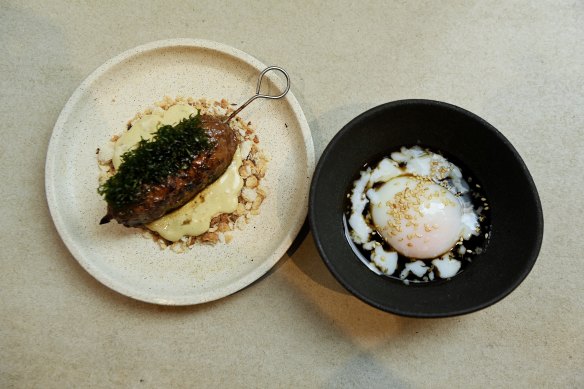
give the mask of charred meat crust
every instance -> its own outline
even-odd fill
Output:
[[[149,223],[182,206],[192,199],[201,191],[223,174],[231,162],[238,144],[235,133],[229,126],[216,117],[208,115],[201,115],[201,125],[213,146],[195,158],[188,169],[181,171],[176,176],[169,176],[163,184],[144,184],[142,188],[143,198],[138,202],[121,209],[113,209],[109,204],[107,215],[101,220],[100,224],[106,223],[113,219],[128,227],[135,227]]]

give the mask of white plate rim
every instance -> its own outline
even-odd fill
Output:
[[[45,164],[45,191],[50,213],[54,224],[61,238],[70,252],[82,267],[102,284],[117,292],[140,301],[163,305],[193,305],[213,301],[230,295],[248,286],[263,276],[281,259],[295,239],[305,221],[308,210],[308,192],[302,205],[301,217],[289,224],[289,230],[275,251],[252,272],[245,277],[241,278],[237,282],[220,289],[202,293],[195,298],[191,296],[168,298],[164,296],[153,296],[148,293],[130,288],[110,278],[104,273],[100,273],[93,263],[84,258],[75,241],[66,233],[66,222],[58,211],[56,193],[53,180],[56,162],[57,148],[57,139],[62,133],[72,110],[92,84],[113,67],[137,55],[164,48],[179,47],[198,49],[210,49],[233,57],[250,65],[260,72],[268,66],[252,56],[240,50],[225,44],[203,39],[178,38],[155,41],[131,48],[108,60],[86,77],[73,93],[59,115],[51,134]],[[306,151],[308,179],[310,182],[315,166],[315,154],[313,141],[308,123],[298,101],[290,89],[285,99],[298,122]],[[267,78],[271,77],[266,73]]]

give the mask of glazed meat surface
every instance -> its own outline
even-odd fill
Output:
[[[144,184],[142,188],[143,197],[140,201],[120,209],[113,209],[109,204],[107,214],[101,221],[100,225],[106,223],[113,219],[128,227],[134,227],[149,223],[182,206],[192,199],[199,193],[223,174],[231,162],[238,144],[236,136],[231,128],[214,116],[201,115],[201,125],[213,146],[208,150],[202,153],[195,158],[188,169],[180,171],[177,175],[168,177],[164,183],[158,184]]]

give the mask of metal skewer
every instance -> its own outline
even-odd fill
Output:
[[[251,97],[230,115],[223,123],[227,123],[231,120],[241,111],[248,105],[253,101],[258,98],[279,99],[285,96],[288,92],[290,88],[290,79],[288,74],[285,70],[280,67],[276,66],[269,66],[260,73],[257,83],[256,94]],[[280,72],[285,76],[286,80],[286,86],[284,90],[281,94],[275,96],[271,95],[260,94],[261,86],[264,75],[271,70],[276,70]]]

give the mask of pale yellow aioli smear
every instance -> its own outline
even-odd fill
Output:
[[[191,115],[196,114],[197,110],[193,107],[189,105],[175,105],[163,112],[146,115],[135,121],[130,129],[121,135],[115,143],[114,148],[114,152],[112,160],[114,167],[117,170],[121,162],[121,156],[126,152],[136,146],[141,139],[148,140],[152,138],[160,126],[165,125],[176,125],[183,119],[187,118]]]
[[[243,180],[237,171],[242,164],[241,154],[238,146],[231,164],[222,176],[202,191],[193,199],[182,207],[145,226],[158,233],[164,238],[170,241],[177,241],[185,235],[196,236],[206,232],[210,226],[211,219],[221,213],[230,213],[236,210],[238,203],[238,197],[243,185]],[[142,139],[148,140],[152,138],[161,125],[174,125],[193,114],[197,113],[196,109],[188,105],[175,105],[163,113],[156,113],[145,115],[134,123],[130,129],[118,138],[114,146],[114,155],[112,161],[117,170],[121,162],[121,155],[132,148]]]
[[[206,232],[210,226],[211,219],[215,216],[221,213],[229,213],[233,212],[237,209],[238,201],[238,197],[243,185],[243,180],[239,174],[238,170],[242,163],[241,154],[238,147],[231,163],[224,174],[212,184],[199,193],[196,197],[179,209],[151,223],[146,225],[150,229],[157,232],[164,238],[171,241],[177,241],[182,237],[186,235],[191,236],[196,236]]]

